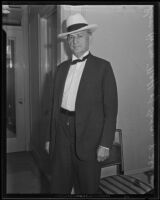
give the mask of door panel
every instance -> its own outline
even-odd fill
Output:
[[[23,54],[22,49],[23,51],[22,41],[23,43],[22,36],[22,31],[21,27],[5,26],[3,27],[7,34],[7,38],[6,69],[6,96],[7,94],[6,98],[7,104],[6,102],[7,120],[6,124],[7,146],[7,153],[11,152],[24,151],[25,149],[25,124],[24,122],[25,118],[24,111],[25,113],[24,106],[25,101],[24,94],[24,71]]]

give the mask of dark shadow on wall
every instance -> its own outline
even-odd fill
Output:
[[[48,153],[46,152],[45,147],[46,138],[50,133],[50,128],[52,109],[52,105],[53,85],[53,72],[51,71],[45,75],[45,79],[44,84],[42,88],[42,93],[40,103],[39,120],[37,123],[39,124],[37,124],[39,128],[38,129],[37,137],[32,138],[32,147],[36,150],[33,150],[33,155],[34,157],[40,172],[40,174],[43,173],[46,175],[50,173],[50,157]]]
[[[43,83],[43,85],[41,89],[41,98],[39,102],[37,102],[37,107],[38,105],[39,109],[38,113],[35,114],[38,115],[34,118],[38,119],[35,124],[33,128],[33,132],[35,133],[31,139],[32,142],[31,147],[33,155],[39,169],[40,175],[42,177],[41,186],[42,184],[41,192],[48,193],[49,186],[48,177],[50,176],[51,164],[50,155],[46,152],[45,148],[45,144],[47,135],[50,135],[51,119],[52,114],[53,98],[53,92],[55,69],[54,70],[52,66],[52,70],[45,74],[45,79]],[[64,45],[64,53],[66,53],[69,59],[71,57],[71,53],[69,47],[67,43],[67,40],[62,39],[60,39],[56,42],[62,42]],[[62,32],[66,32],[66,21],[64,21],[62,25]]]

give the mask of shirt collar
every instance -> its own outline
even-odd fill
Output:
[[[87,51],[79,58],[77,58],[73,53],[72,57],[72,61],[77,59],[81,59],[85,56],[89,54],[89,50]]]

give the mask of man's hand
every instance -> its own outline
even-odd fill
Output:
[[[45,144],[45,149],[48,154],[49,154],[49,148],[50,142],[48,140]]]
[[[109,156],[109,148],[104,148],[106,147],[99,146],[97,150],[97,158],[98,162],[106,160]]]

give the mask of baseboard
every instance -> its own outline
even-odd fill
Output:
[[[152,169],[149,167],[144,167],[146,168],[137,169],[124,171],[125,176],[126,175],[130,175],[135,174],[144,173],[144,172]]]

